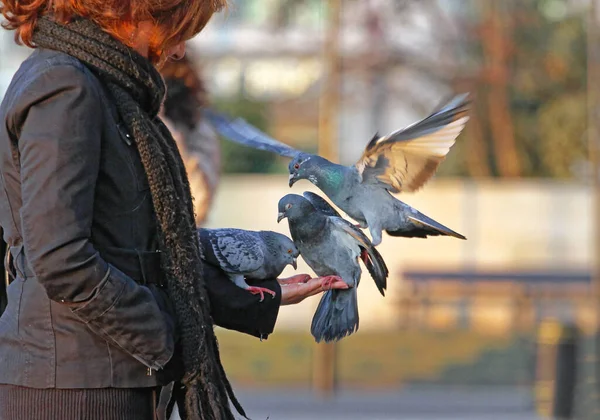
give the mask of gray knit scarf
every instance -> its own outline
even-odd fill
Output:
[[[35,46],[60,51],[77,58],[90,68],[107,89],[116,104],[120,117],[135,141],[149,182],[152,199],[160,230],[160,245],[163,257],[162,266],[168,282],[167,290],[176,310],[179,340],[173,363],[181,363],[185,372],[175,388],[179,410],[183,419],[199,420],[204,419],[226,420],[234,419],[229,403],[229,398],[241,415],[246,416],[232,390],[220,361],[218,345],[213,328],[208,298],[203,279],[200,246],[197,239],[191,193],[183,162],[171,134],[157,116],[165,94],[165,84],[159,73],[147,59],[115,39],[89,20],[77,19],[66,25],[59,24],[47,17],[41,17],[38,22],[33,38]]]

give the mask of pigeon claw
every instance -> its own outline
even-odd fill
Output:
[[[299,274],[288,278],[283,279],[279,279],[278,282],[282,285],[296,284],[305,283],[309,281],[312,277],[310,275],[306,274]]]
[[[248,290],[250,293],[255,295],[258,294],[260,295],[260,301],[261,303],[264,299],[264,293],[268,293],[269,294],[274,298],[276,294],[275,292],[269,289],[260,287],[250,286],[245,290]]]
[[[321,281],[321,286],[324,291],[326,291],[330,290],[333,284],[339,281],[343,281],[344,280],[340,277],[331,275],[333,276],[328,276],[320,277]]]

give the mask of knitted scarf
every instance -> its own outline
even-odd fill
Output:
[[[179,339],[175,356],[183,366],[185,373],[176,387],[177,402],[182,418],[193,420],[207,419],[224,420],[234,419],[229,403],[229,399],[241,415],[246,416],[232,390],[220,361],[218,344],[214,333],[207,294],[203,279],[200,246],[197,239],[191,193],[183,162],[176,145],[169,131],[157,116],[165,94],[165,84],[160,74],[147,59],[115,39],[94,23],[85,19],[76,19],[66,25],[61,25],[46,17],[41,17],[38,22],[33,38],[34,46],[60,51],[77,58],[90,68],[107,89],[116,105],[122,121],[135,141],[149,182],[152,199],[159,226],[159,237],[162,254],[162,266],[168,282],[167,290],[176,310]]]

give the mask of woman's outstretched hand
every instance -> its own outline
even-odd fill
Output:
[[[298,275],[287,279],[278,279],[281,289],[281,305],[289,305],[299,303],[308,297],[312,296],[331,289],[348,289],[349,287],[340,277],[332,276],[312,278],[308,275]]]

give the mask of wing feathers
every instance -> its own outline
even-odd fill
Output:
[[[237,118],[233,120],[213,110],[205,109],[204,115],[218,133],[227,139],[236,143],[288,157],[293,157],[297,155],[299,151],[270,137],[265,133],[251,125],[241,118]]]
[[[346,220],[339,217],[329,217],[329,219],[338,230],[351,236],[356,242],[362,251],[366,251],[366,257],[363,261],[381,294],[385,296],[385,290],[387,286],[387,279],[389,272],[384,260],[366,235],[359,229]]]
[[[370,142],[358,163],[354,165],[362,177],[363,182],[371,182],[383,184],[387,189],[393,192],[410,192],[415,191],[424,185],[435,173],[439,165],[443,161],[468,121],[467,108],[467,95],[458,95],[444,107],[426,118],[408,127]]]
[[[263,265],[265,256],[262,251],[260,244],[261,239],[253,232],[236,229],[202,229],[207,236],[213,253],[221,268],[227,272],[243,274],[252,272],[258,269]]]

